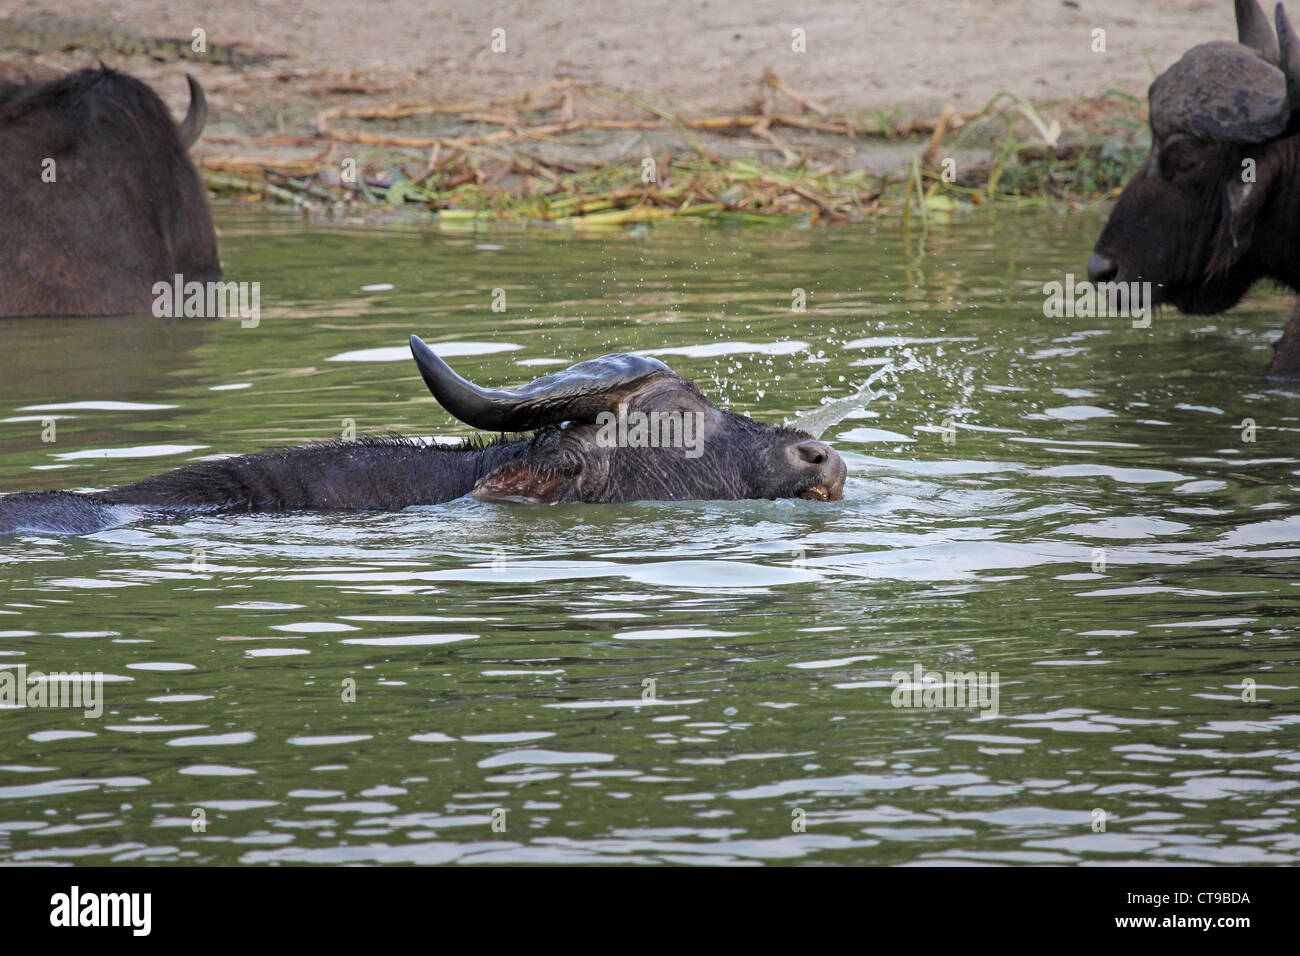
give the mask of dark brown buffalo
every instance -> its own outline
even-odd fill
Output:
[[[1149,157],[1123,191],[1089,261],[1088,274],[1092,282],[1150,282],[1154,305],[1167,303],[1194,315],[1222,312],[1234,306],[1257,280],[1270,279],[1300,292],[1300,135],[1300,44],[1281,4],[1275,10],[1276,33],[1256,0],[1235,0],[1239,42],[1212,42],[1195,47],[1154,81],[1149,90],[1152,147]],[[1293,317],[1277,346],[1268,374],[1277,379],[1300,379],[1300,321]]]
[[[842,458],[829,446],[796,429],[768,425],[714,406],[693,386],[656,359],[627,354],[608,355],[538,379],[516,390],[483,389],[459,377],[415,335],[410,344],[421,375],[441,406],[475,428],[514,433],[537,430],[533,436],[446,447],[402,439],[379,438],[347,443],[323,443],[199,463],[93,494],[54,491],[26,492],[0,496],[0,533],[89,533],[151,516],[166,517],[197,513],[307,509],[392,510],[473,495],[481,500],[529,504],[630,502],[638,500],[759,499],[798,498],[825,501],[842,499],[847,470]],[[632,440],[633,428],[621,432],[610,420],[634,423],[652,420],[690,422],[689,431],[675,430],[681,441]]]
[[[206,102],[198,82],[188,77],[192,103],[183,122],[178,127],[157,95],[144,83],[109,68],[85,69],[44,82],[18,83],[0,81],[0,316],[89,316],[151,311],[154,284],[182,275],[185,282],[217,280],[221,275],[215,232],[203,185],[186,151],[199,136],[206,118]]]

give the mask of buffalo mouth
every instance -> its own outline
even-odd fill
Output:
[[[793,446],[789,453],[795,462],[814,465],[803,480],[810,482],[796,493],[798,497],[806,500],[827,501],[841,500],[847,475],[847,468],[841,457],[827,443],[810,439]]]
[[[822,484],[810,487],[800,492],[799,497],[806,500],[829,501],[843,500],[843,485],[840,483],[833,486]]]

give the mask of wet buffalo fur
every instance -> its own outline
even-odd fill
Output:
[[[213,512],[348,509],[391,510],[417,504],[440,503],[467,495],[488,472],[527,454],[534,440],[504,437],[492,443],[471,439],[458,446],[427,445],[397,436],[365,437],[353,442],[321,442],[281,450],[205,461],[99,492],[83,494],[60,491],[23,492],[0,496],[0,535],[26,532],[83,534],[116,526],[149,515],[164,517]]]
[[[182,274],[186,281],[204,282],[221,278],[215,234],[204,187],[181,141],[177,125],[158,96],[141,81],[107,68],[81,70],[41,84],[0,83],[0,316],[108,315],[151,311],[154,283]],[[54,160],[54,182],[42,180],[46,159]]]
[[[350,442],[329,442],[194,463],[166,473],[96,492],[38,491],[0,495],[0,535],[20,533],[87,534],[147,518],[183,517],[202,513],[303,510],[388,510],[445,502],[471,494],[487,501],[539,504],[652,500],[840,498],[846,473],[842,459],[802,430],[768,425],[709,405],[693,386],[673,377],[655,382],[648,401],[658,408],[673,400],[709,410],[709,438],[695,458],[686,457],[682,448],[606,447],[597,442],[595,424],[546,426],[530,436],[504,435],[491,442],[473,438],[457,446],[431,445],[397,436],[369,437]]]

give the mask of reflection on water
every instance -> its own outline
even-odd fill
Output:
[[[521,508],[462,501],[397,513],[224,516],[124,528],[81,539],[25,538],[1,542],[0,670],[103,672],[103,715],[68,709],[0,708],[0,862],[166,862],[1175,863],[1294,863],[1300,860],[1300,652],[1296,612],[1298,392],[1261,378],[1286,303],[1262,294],[1226,318],[1157,317],[1147,331],[1113,319],[1043,319],[1041,284],[1082,268],[1099,220],[1001,213],[931,230],[923,251],[890,226],[804,231],[657,230],[644,237],[522,233],[478,239],[419,230],[313,230],[256,214],[226,211],[222,230],[229,277],[263,283],[261,325],[145,319],[0,323],[0,489],[107,486],[200,458],[384,428],[440,438],[469,432],[434,405],[406,357],[405,337],[418,332],[477,382],[516,385],[549,366],[623,349],[656,353],[729,406],[775,423],[850,394],[885,363],[914,364],[879,398],[826,431],[851,468],[844,500]],[[893,707],[895,691],[951,690],[952,673],[997,676],[998,708]],[[806,290],[808,311],[791,310],[793,289]]]

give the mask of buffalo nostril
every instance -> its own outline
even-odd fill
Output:
[[[1111,259],[1098,253],[1093,253],[1088,264],[1088,279],[1093,282],[1108,282],[1113,280],[1118,273],[1118,265]]]
[[[803,442],[796,446],[796,450],[801,460],[810,464],[820,465],[826,462],[832,453],[830,446],[820,441],[811,440]]]

